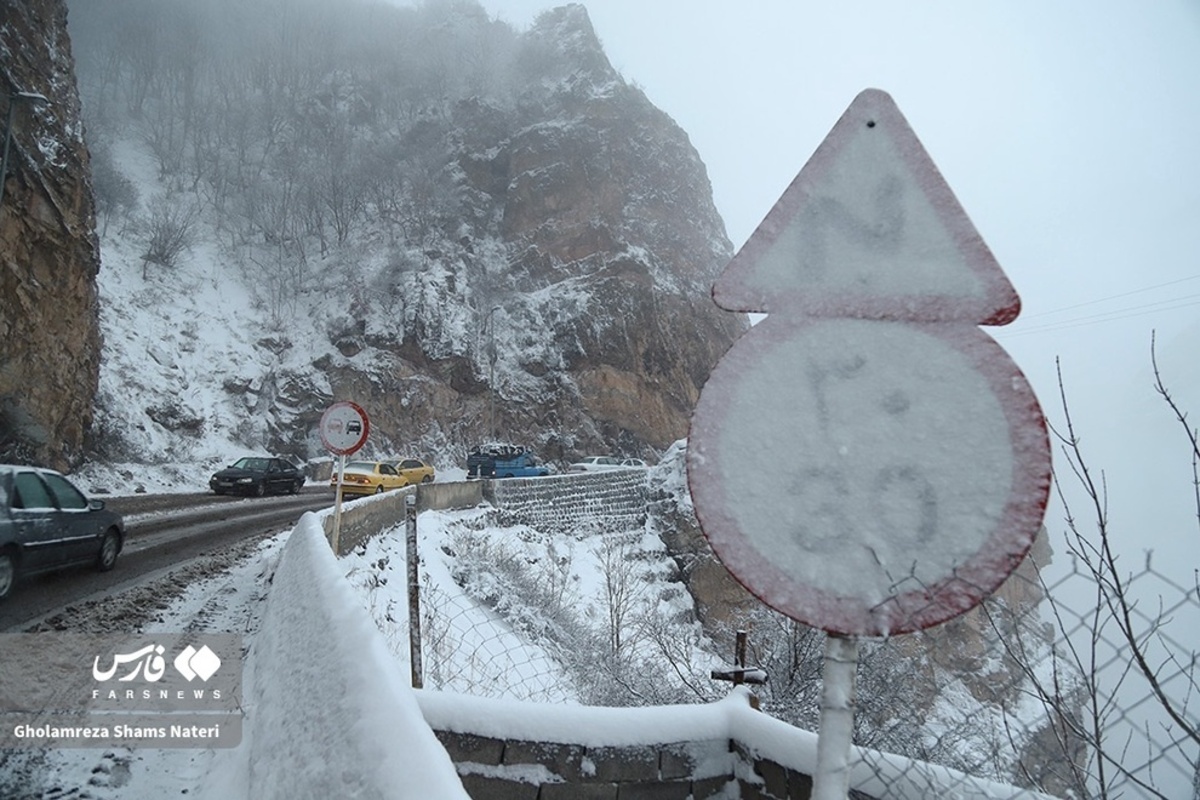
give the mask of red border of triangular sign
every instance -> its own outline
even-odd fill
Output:
[[[857,96],[752,235],[726,267],[712,288],[713,299],[722,309],[744,312],[792,312],[807,316],[907,320],[928,322],[955,321],[987,325],[1006,325],[1018,316],[1021,301],[1005,274],[890,95],[879,89],[866,89]],[[794,292],[770,292],[747,288],[746,278],[759,258],[771,248],[780,234],[811,199],[812,184],[837,160],[853,129],[873,121],[888,135],[960,251],[966,266],[974,272],[983,287],[982,297],[974,298],[934,294],[895,298],[823,293],[819,296]]]

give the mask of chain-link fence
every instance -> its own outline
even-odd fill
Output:
[[[944,625],[908,635],[861,643],[854,742],[862,747],[950,767],[965,774],[1071,798],[1159,797],[1196,798],[1197,756],[1200,752],[1195,705],[1200,598],[1196,587],[1181,584],[1147,565],[1120,581],[1130,612],[1111,596],[1112,578],[1101,588],[1094,573],[1079,559],[1071,556],[1065,569],[1028,563],[980,607]],[[766,610],[751,614],[750,662],[766,668],[771,680],[761,689],[765,710],[800,727],[817,730],[823,635]]]
[[[1065,797],[1194,797],[1197,757],[1196,662],[1200,641],[1200,588],[1146,562],[1134,571],[1118,571],[1100,548],[1076,537],[1052,551],[1043,535],[1019,570],[980,607],[928,631],[861,642],[854,741],[883,786],[875,797],[911,797],[914,785],[952,786],[958,774]],[[425,687],[481,696],[622,707],[717,701],[729,685],[712,679],[712,670],[733,660],[735,631],[749,631],[748,664],[765,670],[770,680],[757,689],[765,712],[805,730],[818,730],[824,635],[756,603],[743,602],[697,622],[694,594],[701,556],[665,546],[672,521],[652,510],[639,521],[629,515],[622,499],[609,498],[621,512],[610,517],[593,501],[568,508],[530,495],[508,508],[488,505],[468,512],[431,512],[420,515],[422,641]],[[375,613],[402,653],[408,649],[404,609],[378,608]],[[542,516],[534,527],[512,508],[534,509]]]

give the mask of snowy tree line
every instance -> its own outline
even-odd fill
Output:
[[[483,119],[505,117],[553,68],[555,53],[521,37],[470,0],[448,0],[404,8],[378,3],[271,0],[247,4],[230,0],[89,0],[71,3],[69,20],[94,168],[94,187],[103,231],[115,221],[144,231],[145,239],[188,241],[200,209],[230,250],[242,252],[245,269],[269,285],[276,307],[297,291],[322,285],[339,253],[357,238],[382,236],[423,247],[460,239],[464,221],[488,226],[484,204],[472,202],[456,161],[464,146],[455,108],[467,99]],[[130,139],[151,152],[164,195],[141,198],[113,150]],[[168,268],[179,253],[148,242],[146,263]]]

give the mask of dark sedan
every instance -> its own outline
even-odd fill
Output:
[[[0,465],[0,601],[10,593],[18,577],[80,564],[92,564],[102,572],[112,569],[123,546],[125,532],[122,516],[106,509],[103,501],[89,499],[61,474],[52,470],[25,466]]]
[[[305,478],[302,472],[293,464],[283,458],[261,457],[244,457],[211,476],[208,484],[215,494],[242,494],[260,497],[270,493],[284,493],[295,494],[305,485]]]

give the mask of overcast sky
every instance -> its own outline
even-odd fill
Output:
[[[1169,499],[1179,510],[1138,540],[1195,564],[1200,541],[1189,496],[1187,450],[1171,451],[1171,471],[1152,478],[1155,468],[1166,469],[1164,449],[1179,445],[1179,433],[1157,405],[1149,380],[1149,341],[1155,329],[1168,381],[1200,418],[1200,89],[1200,3],[1195,0],[1109,0],[826,3],[768,0],[739,3],[701,0],[593,0],[585,5],[612,64],[686,130],[709,170],[715,201],[736,248],[743,244],[858,92],[871,86],[890,92],[1022,297],[1024,312],[1010,327],[990,330],[1029,376],[1051,420],[1059,420],[1054,358],[1060,355],[1074,409],[1097,461],[1118,483],[1113,496],[1136,519]],[[553,3],[540,0],[481,0],[490,13],[522,29]],[[1171,475],[1183,485],[1162,486]]]
[[[1075,357],[1073,344],[1106,338],[1116,328],[1135,339],[1138,356],[1144,359],[1152,326],[1169,335],[1200,312],[1200,90],[1200,4],[1193,0],[1101,0],[1097,2],[862,2],[834,4],[771,0],[735,4],[710,0],[596,0],[585,4],[613,65],[683,127],[708,167],[715,198],[736,247],[744,242],[857,93],[870,86],[890,92],[1024,298],[1024,315],[1002,338],[1023,349],[1021,340],[1038,339],[1037,353],[1060,350]],[[482,0],[490,12],[522,29],[552,3],[536,0]],[[1146,312],[1128,326],[1098,322],[1096,314]],[[1118,300],[1055,313],[1072,306],[1118,295]],[[1172,311],[1147,305],[1164,299],[1185,307]],[[1172,280],[1180,283],[1126,296]],[[1044,337],[1032,332],[1054,324]]]

